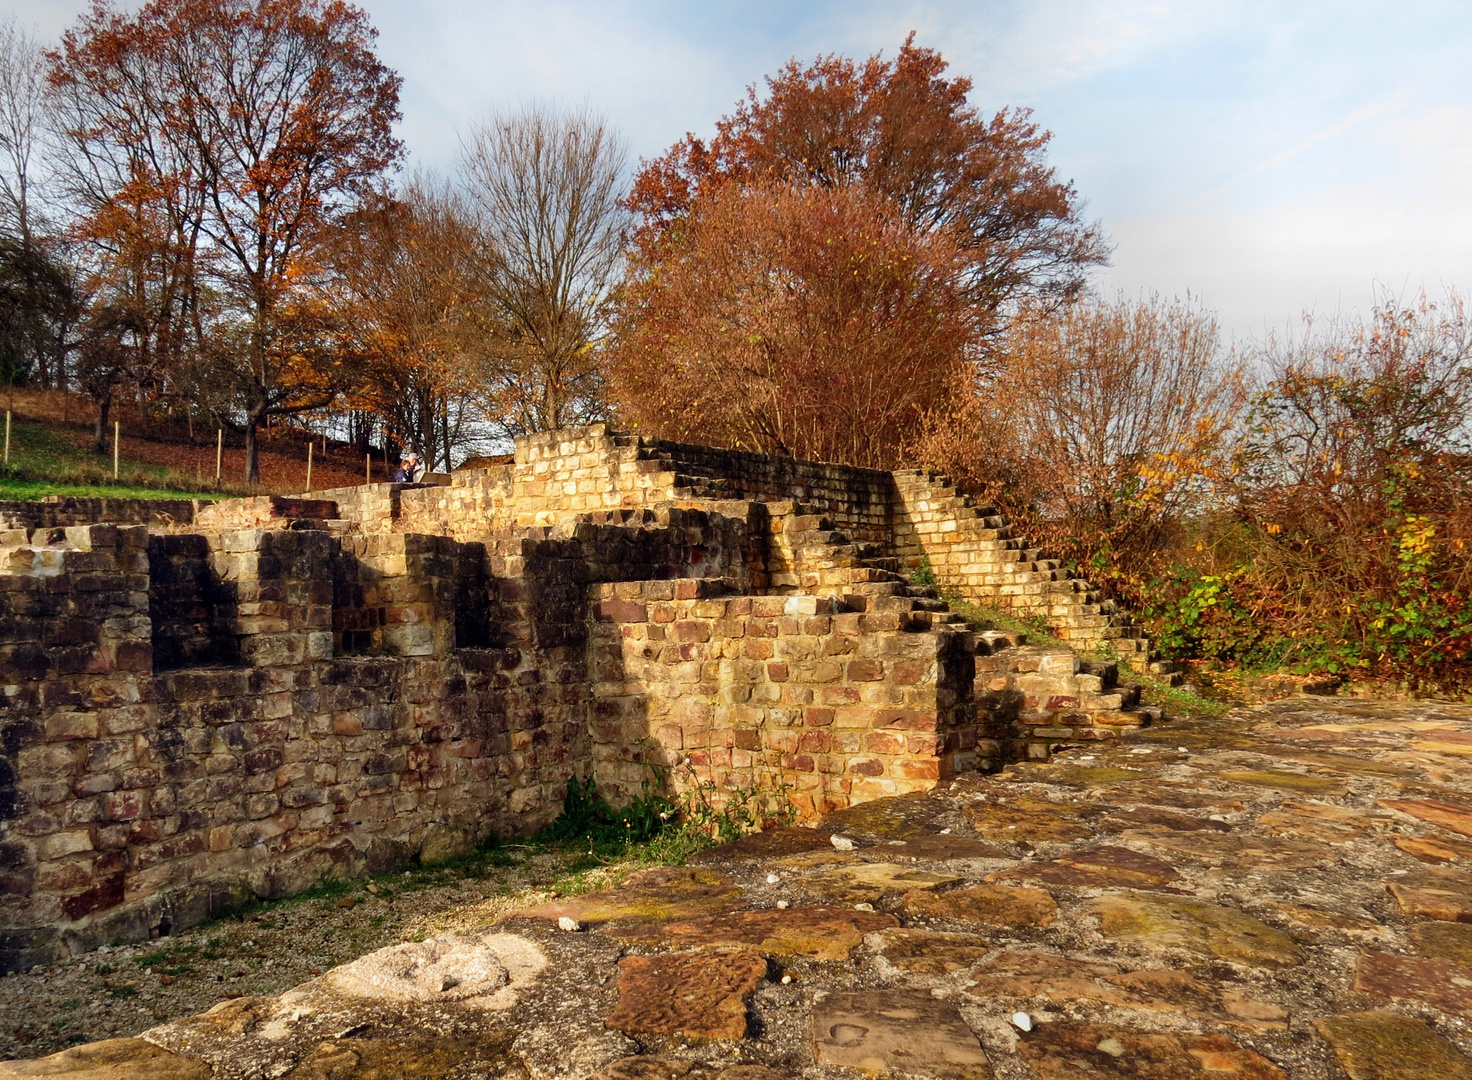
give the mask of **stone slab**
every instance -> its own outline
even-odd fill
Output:
[[[1111,1025],[1063,1021],[1039,1025],[1019,1039],[1018,1051],[1040,1080],[1098,1080],[1115,1077],[1137,1080],[1185,1080],[1190,1077],[1208,1080],[1288,1080],[1288,1074],[1268,1059],[1220,1035],[1184,1035],[1142,1032]]]
[[[906,989],[823,994],[813,1003],[812,1032],[814,1058],[819,1066],[852,1068],[873,1074],[899,1073],[986,1080],[994,1075],[983,1049],[953,1003],[935,998],[927,992]]]
[[[748,1028],[747,1003],[767,973],[767,961],[757,954],[743,951],[705,951],[644,956],[626,956],[619,962],[618,1003],[606,1021],[608,1027],[633,1035],[680,1035],[688,1039],[743,1039]]]
[[[1111,786],[1109,790],[1110,799],[1123,805],[1135,804],[1193,810],[1212,810],[1225,813],[1245,811],[1245,804],[1236,795],[1204,790],[1193,786],[1165,780],[1145,780]]]
[[[1073,802],[1059,802],[1023,795],[999,801],[970,804],[963,809],[977,833],[991,840],[1013,842],[1065,842],[1091,838],[1095,830],[1086,822],[1111,808]]]
[[[1437,921],[1417,924],[1408,933],[1409,944],[1420,954],[1429,958],[1453,961],[1457,963],[1472,966],[1472,924]]]
[[[1285,1028],[1289,1013],[1284,1008],[1175,970],[1146,970],[1124,971],[1111,962],[1063,957],[1052,953],[1008,951],[1000,954],[977,967],[969,994],[984,998],[1003,996],[1029,1000],[1042,999],[1058,1002],[1086,1000],[1122,1008],[1182,1014],[1193,1018],[1260,1029]]]
[[[800,906],[787,909],[770,908],[707,918],[617,929],[610,932],[623,941],[647,947],[663,945],[677,949],[746,947],[770,956],[803,956],[827,960],[845,960],[864,940],[866,934],[899,925],[894,915],[827,906]]]
[[[1472,807],[1437,799],[1391,799],[1377,801],[1379,806],[1404,813],[1421,820],[1435,824],[1463,836],[1472,836]]]
[[[890,841],[876,849],[889,858],[908,858],[930,861],[942,861],[980,859],[1004,859],[1009,857],[1004,851],[993,844],[970,837],[950,834],[932,834],[911,835],[902,841]]]
[[[739,888],[732,879],[707,868],[688,867],[659,867],[631,874],[618,889],[596,891],[577,897],[556,900],[511,913],[507,918],[536,918],[555,922],[565,916],[587,925],[615,921],[663,921],[731,911],[742,907]]]
[[[924,793],[912,793],[871,800],[828,815],[824,818],[823,829],[828,832],[855,833],[879,839],[905,839],[919,834],[938,832],[941,827],[936,820],[949,812],[950,807]]]
[[[1172,832],[1185,832],[1208,831],[1227,832],[1232,830],[1228,822],[1214,820],[1209,817],[1186,814],[1155,806],[1143,806],[1113,813],[1101,819],[1100,826],[1106,830],[1116,832],[1128,829],[1156,829]]]
[[[1340,1065],[1351,1080],[1472,1080],[1472,1061],[1463,1055],[1447,1040],[1422,1021],[1385,1011],[1367,1011],[1323,1017],[1314,1021],[1315,1028],[1330,1045]]]
[[[1161,859],[1126,848],[1114,846],[1100,846],[1068,853],[1051,860],[1023,864],[990,876],[995,880],[1033,880],[1055,885],[1079,887],[1173,889],[1173,884],[1180,881],[1180,876],[1172,865]]]
[[[879,863],[857,862],[807,876],[802,879],[802,885],[831,898],[843,900],[876,900],[888,893],[899,893],[914,890],[928,890],[960,881],[959,877],[934,872],[900,864],[884,862]]]
[[[937,917],[996,926],[1024,926],[1047,927],[1054,922],[1059,907],[1048,892],[1033,887],[986,884],[939,893],[918,890],[906,893],[903,899],[905,910],[913,916]]]
[[[1142,841],[1152,847],[1192,861],[1229,869],[1249,869],[1270,868],[1286,870],[1304,870],[1337,862],[1340,853],[1331,845],[1313,841],[1254,835],[1240,832],[1179,834],[1132,830],[1122,834],[1125,839]]]
[[[943,975],[968,968],[986,956],[991,949],[990,940],[976,935],[937,931],[915,928],[895,928],[881,931],[870,940],[888,965],[906,974]]]
[[[1091,905],[1100,919],[1100,931],[1108,939],[1153,947],[1179,948],[1207,957],[1257,968],[1279,968],[1297,965],[1305,958],[1291,936],[1237,910],[1195,900],[1138,893],[1099,896]]]
[[[1472,922],[1472,877],[1456,871],[1428,868],[1387,882],[1387,888],[1404,914],[1450,922]]]
[[[1217,773],[1216,778],[1226,782],[1298,793],[1325,796],[1343,795],[1347,790],[1345,784],[1337,779],[1309,774],[1271,770],[1235,770]]]
[[[50,1056],[32,1060],[0,1062],[0,1080],[40,1077],[65,1077],[71,1080],[209,1080],[213,1072],[203,1063],[168,1052],[142,1039],[127,1038],[101,1041],[68,1049]]]
[[[1359,957],[1354,984],[1354,990],[1391,997],[1421,1001],[1449,1014],[1472,1018],[1472,968],[1449,960],[1401,956],[1380,952],[1366,952]]]
[[[1392,842],[1396,848],[1423,862],[1434,864],[1447,864],[1463,858],[1472,857],[1472,844],[1446,837],[1409,836],[1396,836]]]

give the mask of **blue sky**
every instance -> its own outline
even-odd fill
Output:
[[[454,163],[458,130],[490,108],[539,99],[593,105],[624,131],[636,155],[653,156],[688,130],[706,134],[749,85],[795,54],[892,52],[911,29],[975,82],[973,102],[984,109],[1027,105],[1055,136],[1050,159],[1076,186],[1114,244],[1113,265],[1096,278],[1101,290],[1195,295],[1219,312],[1225,332],[1239,341],[1299,327],[1302,313],[1365,312],[1377,287],[1400,297],[1472,285],[1472,4],[1439,0],[1328,3],[1099,0],[975,0],[969,3],[788,2],[724,3],[595,2],[457,3],[446,0],[365,0],[381,36],[381,54],[405,77],[403,134],[416,165],[446,169]],[[83,9],[82,0],[11,0],[20,19],[53,38]]]

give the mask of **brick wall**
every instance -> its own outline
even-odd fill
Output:
[[[1076,739],[1107,737],[1135,718],[1105,674],[1073,657],[997,647],[904,576],[907,561],[933,556],[937,570],[962,579],[991,552],[1002,576],[1052,597],[1057,576],[937,480],[641,440],[598,426],[519,439],[514,463],[457,474],[450,485],[370,485],[298,498],[267,496],[201,508],[192,522],[0,529],[0,968],[13,969],[108,940],[141,938],[193,924],[240,896],[284,896],[322,879],[460,851],[485,835],[533,832],[558,814],[569,777],[590,775],[613,801],[634,797],[650,777],[679,790],[710,783],[718,792],[759,787],[808,819],[864,799],[928,788],[944,778]]]

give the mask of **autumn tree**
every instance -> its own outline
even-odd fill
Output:
[[[618,394],[629,416],[641,426],[672,437],[810,458],[892,469],[932,403],[962,374],[966,346],[973,336],[970,307],[964,302],[964,254],[908,225],[884,199],[857,187],[727,187],[703,196],[686,216],[662,273],[637,276],[626,287],[623,321],[613,352]]]
[[[392,430],[429,465],[440,461],[448,472],[453,448],[463,442],[475,415],[479,378],[487,353],[483,328],[490,320],[482,279],[483,240],[461,200],[443,185],[417,178],[396,195],[377,197],[349,217],[324,246],[331,273],[328,296],[340,319],[344,352],[352,359],[353,374],[347,385],[350,400],[383,416]]]
[[[689,135],[639,171],[629,201],[642,218],[636,241],[647,272],[664,272],[662,251],[703,196],[730,184],[742,189],[775,184],[829,189],[855,187],[892,205],[902,222],[920,234],[942,233],[962,252],[964,296],[982,318],[980,328],[996,329],[994,316],[1025,301],[1051,308],[1079,296],[1089,269],[1106,261],[1107,248],[1096,228],[1082,221],[1080,200],[1071,185],[1059,180],[1044,156],[1051,135],[1034,124],[1027,109],[1005,109],[988,118],[967,100],[973,85],[966,77],[945,78],[947,64],[938,52],[915,46],[913,33],[890,62],[877,53],[861,63],[831,54],[803,67],[794,59],[719,122],[710,142]]]
[[[940,54],[916,46],[911,36],[894,59],[823,57],[805,67],[793,60],[718,123],[709,143],[690,134],[660,158],[642,165],[628,203],[639,214],[611,372],[620,409],[653,431],[857,463],[895,465],[950,387],[992,361],[999,328],[1020,312],[1049,312],[1078,296],[1087,271],[1107,255],[1097,231],[1081,220],[1078,196],[1043,159],[1049,138],[1023,110],[1005,110],[987,119],[968,100],[970,80],[948,77]]]
[[[71,173],[89,209],[84,229],[110,251],[127,252],[136,276],[148,255],[169,251],[183,284],[170,302],[170,326],[180,321],[231,349],[220,375],[231,382],[245,423],[248,480],[259,481],[257,431],[268,418],[321,407],[335,392],[318,323],[301,289],[314,273],[309,256],[321,232],[340,219],[402,154],[392,131],[400,81],[372,52],[376,34],[361,9],[332,0],[156,0],[130,15],[97,0],[52,55],[51,82],[62,104],[63,124],[75,163]],[[196,300],[204,287],[219,297],[220,318],[206,329]],[[147,245],[130,251],[116,236],[146,220],[153,226]]]
[[[607,331],[612,290],[621,276],[629,217],[622,205],[626,151],[622,138],[593,112],[563,112],[537,104],[516,113],[494,115],[472,129],[462,147],[460,179],[477,213],[477,226],[483,236],[483,287],[492,309],[485,337],[493,353],[482,372],[489,414],[507,436],[585,423],[604,411],[604,390],[599,350]]]

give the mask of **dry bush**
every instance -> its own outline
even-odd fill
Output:
[[[1461,682],[1472,637],[1472,551],[1472,427],[1472,323],[1461,298],[1454,294],[1441,304],[1381,305],[1366,325],[1335,323],[1296,342],[1271,342],[1263,352],[1270,379],[1253,401],[1229,489],[1234,515],[1211,532],[1210,546],[1218,563],[1234,568],[1245,584],[1240,603],[1253,620],[1274,628],[1268,643],[1282,655],[1341,667],[1378,669],[1444,685]]]
[[[961,260],[943,234],[921,234],[899,220],[888,203],[857,188],[736,188],[733,184],[703,198],[661,247],[657,267],[639,263],[623,297],[620,328],[612,355],[612,386],[623,413],[643,429],[668,437],[865,466],[897,467],[904,447],[918,435],[923,417],[960,372],[966,347],[973,337],[972,310],[961,298]]]
[[[1091,568],[1096,577],[1115,580],[1126,592],[1178,524],[1207,505],[1211,482],[1225,462],[1245,390],[1240,366],[1221,352],[1215,319],[1194,305],[1152,297],[1139,301],[1082,301],[1049,318],[1033,311],[1014,321],[1000,342],[998,368],[959,392],[949,413],[933,415],[915,449],[918,457],[948,472],[966,489],[1003,508],[1050,552]]]

